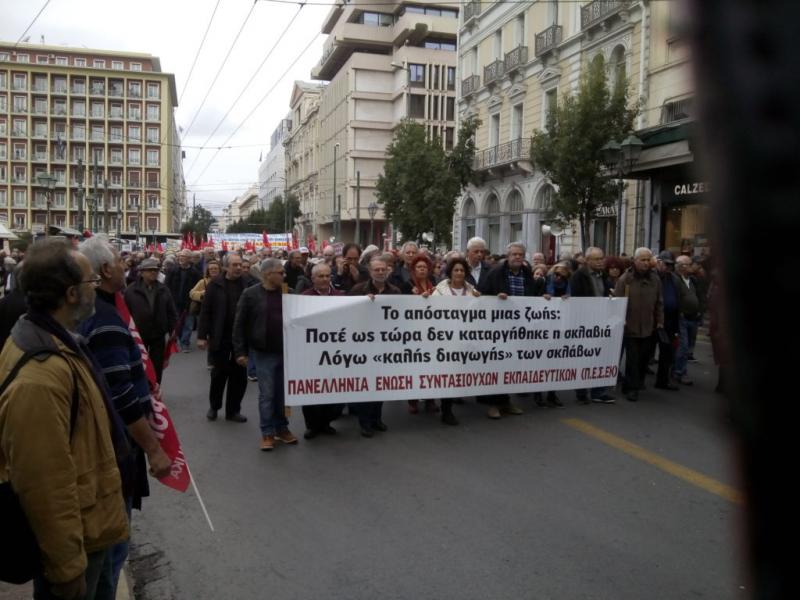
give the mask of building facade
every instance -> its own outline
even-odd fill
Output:
[[[291,113],[280,122],[271,135],[270,140],[270,148],[265,158],[260,162],[258,172],[258,186],[259,208],[267,209],[275,198],[284,195],[286,184],[285,161],[285,149],[283,143],[290,132],[292,127]]]
[[[177,100],[174,75],[162,72],[159,59],[151,55],[41,45],[0,43],[0,218],[19,231],[42,231],[46,224],[124,234],[178,232],[185,209],[185,188],[180,141],[173,113]]]
[[[645,102],[637,127],[642,128],[656,98],[649,93],[654,84],[650,73],[653,45],[661,43],[652,35],[653,28],[667,29],[669,4],[615,0],[596,0],[588,2],[486,3],[468,2],[464,8],[460,34],[460,84],[459,113],[462,118],[477,116],[483,121],[476,138],[478,150],[475,167],[482,176],[484,184],[467,189],[457,205],[453,237],[463,245],[475,234],[485,238],[492,252],[501,252],[510,241],[523,241],[531,252],[542,251],[553,261],[561,251],[579,251],[580,241],[577,225],[557,230],[548,226],[547,215],[554,188],[529,160],[532,132],[545,128],[548,114],[566,93],[575,93],[587,65],[598,56],[603,56],[611,85],[621,75],[628,78],[631,103]],[[629,179],[619,216],[615,206],[595,216],[586,244],[600,246],[609,254],[629,253],[647,238],[640,225],[648,202],[647,183],[631,171],[624,176]],[[658,85],[674,87],[665,80]]]
[[[452,147],[455,135],[458,5],[425,1],[377,3],[357,0],[332,6],[321,30],[328,35],[320,62],[312,70],[312,78],[329,82],[319,97],[319,144],[316,206],[309,214],[309,227],[318,238],[380,244],[388,230],[382,211],[375,213],[375,239],[369,239],[370,221],[368,206],[377,202],[375,187],[386,158],[386,149],[391,144],[394,128],[404,119],[412,119],[424,125],[430,134],[439,136],[445,146]]]

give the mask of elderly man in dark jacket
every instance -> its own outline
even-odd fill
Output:
[[[190,348],[191,333],[194,327],[195,316],[189,314],[188,310],[190,303],[189,293],[202,277],[201,273],[193,264],[191,260],[191,252],[183,250],[178,253],[178,267],[170,270],[166,273],[165,283],[171,294],[178,313],[183,316],[183,323],[179,337],[180,344],[184,352],[188,352]]]
[[[501,299],[506,299],[510,296],[542,296],[545,290],[545,281],[533,279],[532,270],[524,264],[526,247],[518,241],[507,245],[506,260],[492,269],[478,288],[482,295],[494,295]],[[487,416],[492,419],[499,419],[502,412],[514,415],[523,415],[522,409],[512,403],[507,394],[483,396],[481,402],[490,405]]]
[[[284,402],[282,297],[285,272],[280,259],[268,258],[260,263],[261,285],[248,287],[242,294],[237,306],[233,328],[233,345],[237,363],[243,367],[247,366],[249,357],[253,357],[258,381],[259,393],[258,397],[260,426],[262,437],[260,450],[272,451],[277,440],[290,445],[297,444],[297,439],[288,428]]]
[[[159,267],[157,260],[151,258],[143,260],[139,267],[139,276],[136,282],[130,285],[125,291],[125,301],[137,326],[142,339],[155,368],[158,382],[162,380],[166,336],[171,335],[177,321],[177,311],[171,295],[165,285],[158,281]]]
[[[664,328],[664,312],[661,281],[652,269],[652,252],[647,248],[638,248],[634,254],[634,264],[618,280],[615,289],[615,296],[628,298],[624,336],[624,344],[626,357],[625,386],[626,398],[630,401],[638,401],[638,390],[643,387],[645,371],[657,331]]]
[[[569,283],[570,292],[573,297],[607,297],[613,295],[611,284],[605,273],[605,261],[603,249],[591,247],[586,250],[584,264],[574,272]],[[590,400],[594,402],[610,404],[615,402],[615,398],[604,387],[576,390],[577,401],[586,405]]]
[[[212,421],[216,420],[218,411],[222,408],[222,398],[227,384],[226,406],[226,420],[241,423],[248,421],[240,412],[242,399],[247,385],[246,367],[237,363],[235,355],[232,336],[237,304],[246,287],[242,277],[242,258],[236,253],[225,254],[223,263],[225,272],[210,281],[207,286],[201,309],[197,338],[198,349],[209,349],[209,357],[212,368],[209,395],[210,407],[206,415],[208,420]]]

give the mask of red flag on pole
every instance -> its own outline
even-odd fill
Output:
[[[151,393],[152,413],[149,418],[151,426],[162,448],[172,461],[171,474],[159,479],[161,483],[178,491],[185,492],[191,482],[188,466],[179,441],[176,430],[167,409],[162,400],[161,390],[156,378],[155,370],[121,292],[117,292],[115,296],[115,305],[123,321],[128,324],[129,329],[140,350]]]

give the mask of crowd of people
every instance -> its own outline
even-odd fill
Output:
[[[224,419],[235,424],[248,421],[240,409],[249,380],[257,383],[261,451],[272,451],[278,443],[293,445],[299,441],[290,430],[284,399],[282,295],[288,293],[321,296],[404,294],[423,296],[536,296],[553,298],[625,296],[628,300],[624,337],[625,370],[620,383],[627,401],[637,402],[651,364],[657,364],[655,387],[674,392],[693,383],[689,371],[698,330],[707,311],[712,313],[711,332],[718,364],[724,365],[724,350],[715,331],[713,314],[719,289],[707,274],[707,263],[695,257],[640,248],[630,257],[605,257],[600,248],[562,257],[550,266],[541,252],[528,255],[522,243],[511,243],[503,255],[491,255],[484,240],[472,237],[463,252],[432,253],[410,241],[393,253],[349,243],[338,252],[330,245],[313,257],[306,247],[284,253],[265,248],[257,252],[180,251],[165,255],[121,252],[101,235],[75,246],[54,237],[40,241],[4,261],[0,332],[0,482],[10,480],[42,550],[43,570],[35,580],[36,598],[78,598],[91,589],[97,598],[112,598],[119,571],[127,554],[127,531],[131,512],[148,493],[147,474],[164,477],[171,465],[149,425],[151,391],[160,384],[171,348],[190,353],[195,329],[197,349],[206,350],[210,381],[206,419],[216,421],[224,407]],[[344,404],[303,406],[306,440],[337,433],[331,424],[344,413]],[[358,419],[360,434],[367,439],[387,430],[380,402],[358,402],[346,408]],[[444,425],[458,425],[453,407],[463,399],[408,401],[408,412],[440,414]],[[479,397],[492,420],[524,411],[506,394]],[[122,297],[155,371],[155,381],[148,381],[139,345],[117,303]],[[615,403],[613,389],[597,388],[574,391],[578,403]],[[553,391],[533,395],[538,406],[564,406],[557,393]]]

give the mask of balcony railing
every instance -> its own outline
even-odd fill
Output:
[[[492,84],[500,80],[504,74],[505,70],[505,64],[503,61],[498,59],[488,65],[484,69],[484,81],[487,86]]]
[[[464,7],[464,22],[465,24],[471,19],[478,16],[481,12],[481,2],[477,0],[470,0]]]
[[[555,49],[562,40],[562,34],[563,28],[559,25],[552,25],[535,36],[535,56],[539,57],[540,56]]]
[[[609,17],[628,7],[630,3],[629,0],[596,0],[581,8],[581,29],[585,30],[594,26]]]
[[[519,46],[505,54],[504,65],[505,73],[510,73],[527,63],[528,59],[528,46]]]
[[[462,81],[461,92],[463,97],[464,96],[471,94],[475,92],[479,89],[480,85],[480,75],[472,75]]]
[[[531,138],[518,138],[518,139],[495,146],[479,152],[475,155],[474,170],[484,170],[501,165],[510,163],[521,160],[530,160],[530,150]]]

